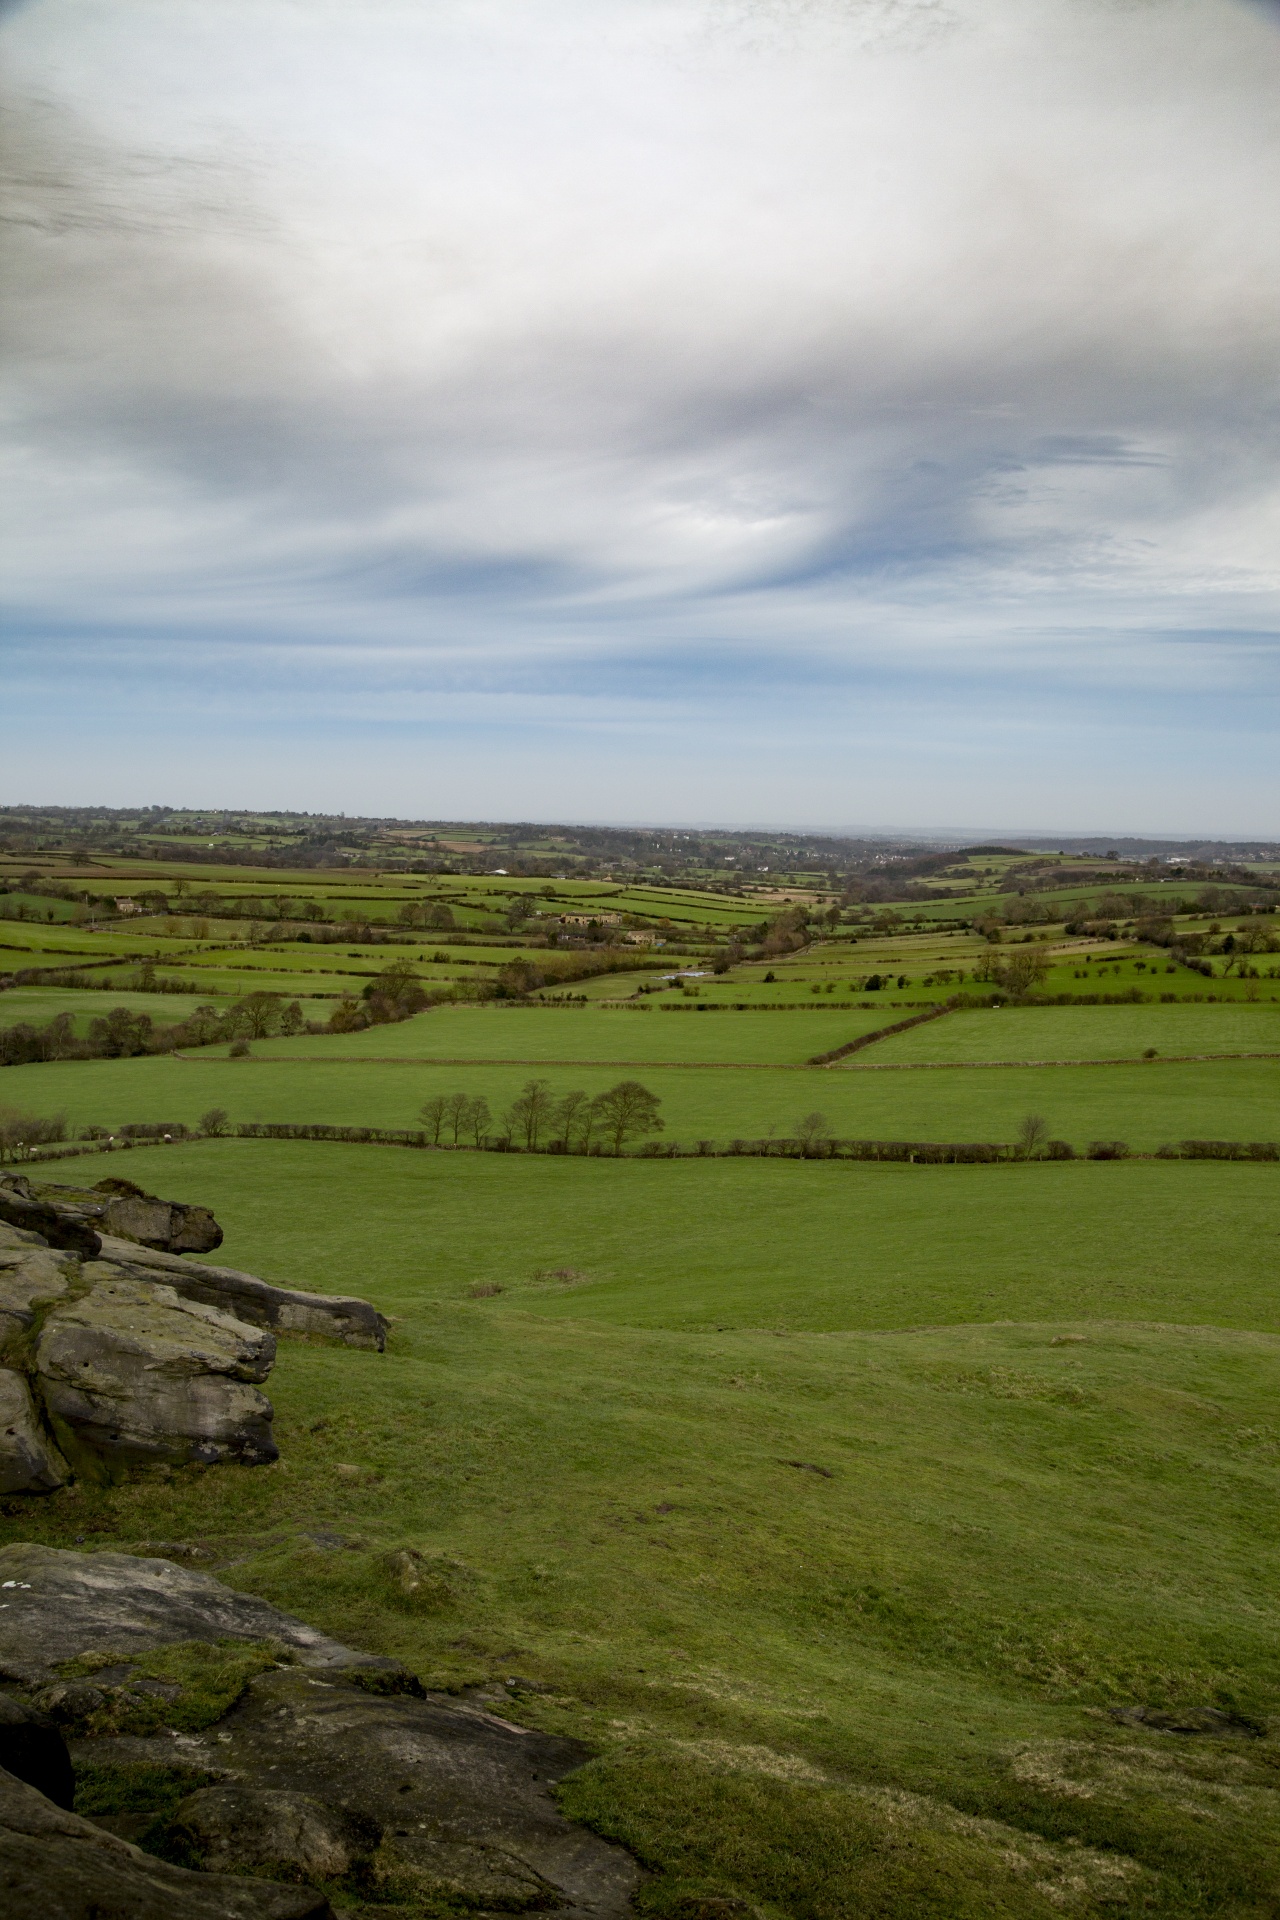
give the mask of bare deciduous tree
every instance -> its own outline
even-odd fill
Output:
[[[612,1144],[615,1155],[620,1153],[627,1139],[663,1130],[664,1123],[658,1116],[659,1098],[637,1081],[632,1080],[619,1083],[596,1098],[592,1105],[599,1129]]]
[[[819,1112],[811,1112],[795,1123],[794,1136],[800,1143],[805,1157],[812,1157],[823,1142],[831,1138],[831,1128],[826,1116]]]

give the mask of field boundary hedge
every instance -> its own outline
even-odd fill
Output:
[[[829,1065],[879,1041],[942,1017],[955,1009],[948,1003],[858,1037],[836,1048],[810,1058],[805,1064],[812,1067]]]
[[[599,1159],[656,1160],[742,1158],[823,1160],[925,1165],[1024,1165],[1086,1161],[1225,1161],[1254,1164],[1280,1164],[1280,1143],[1188,1139],[1163,1146],[1152,1153],[1134,1153],[1125,1142],[1094,1140],[1081,1154],[1064,1141],[1050,1141],[1042,1152],[1029,1155],[1015,1143],[902,1141],[883,1139],[829,1139],[806,1143],[794,1138],[737,1138],[723,1143],[704,1139],[690,1144],[652,1141],[616,1156],[594,1143],[587,1153],[564,1149],[557,1141],[545,1147],[526,1148],[501,1135],[480,1146],[434,1142],[421,1130],[296,1123],[245,1122],[228,1126],[223,1134],[210,1135],[176,1130],[165,1140],[156,1123],[135,1123],[113,1138],[49,1147],[21,1162],[32,1167],[70,1158],[135,1151],[138,1147],[193,1145],[213,1138],[391,1146],[448,1154],[489,1153]]]

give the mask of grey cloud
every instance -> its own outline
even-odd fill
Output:
[[[1264,17],[1226,0],[959,0],[861,4],[544,6],[535,29],[499,8],[263,4],[237,12],[125,2],[109,17],[51,0],[11,17],[17,222],[7,246],[15,406],[24,425],[22,595],[71,619],[104,594],[121,615],[362,631],[444,645],[503,651],[591,634],[604,651],[673,616],[695,634],[742,623],[750,599],[777,646],[858,647],[862,627],[903,653],[951,646],[960,595],[976,650],[984,623],[1054,634],[1126,620],[1132,598],[1254,624],[1277,585],[1268,529],[1275,493],[1279,142],[1274,110],[1280,43]],[[830,595],[847,591],[845,639],[831,637]],[[261,56],[231,43],[252,12]]]

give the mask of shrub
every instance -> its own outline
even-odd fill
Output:
[[[46,1118],[24,1113],[12,1108],[0,1108],[0,1161],[23,1154],[29,1148],[65,1140],[67,1134],[66,1117],[61,1114]]]
[[[1129,1149],[1126,1142],[1118,1141],[1107,1141],[1095,1140],[1089,1144],[1086,1157],[1091,1160],[1119,1160],[1129,1157]]]

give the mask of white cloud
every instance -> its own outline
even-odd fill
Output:
[[[183,646],[184,671],[216,674],[220,646],[236,642],[237,674],[270,678],[281,645],[317,701],[332,698],[336,644],[376,708],[394,657],[399,701],[461,672],[490,692],[573,663],[613,699],[612,663],[653,655],[679,703],[711,697],[685,659],[714,660],[718,702],[749,701],[760,677],[804,706],[809,677],[945,671],[959,730],[998,674],[1093,695],[1273,687],[1279,597],[1276,372],[1280,335],[1280,31],[1273,12],[1222,0],[538,0],[529,6],[358,0],[32,0],[5,23],[20,213],[10,241],[12,588],[51,660],[69,630],[78,656],[118,662],[121,632]]]

